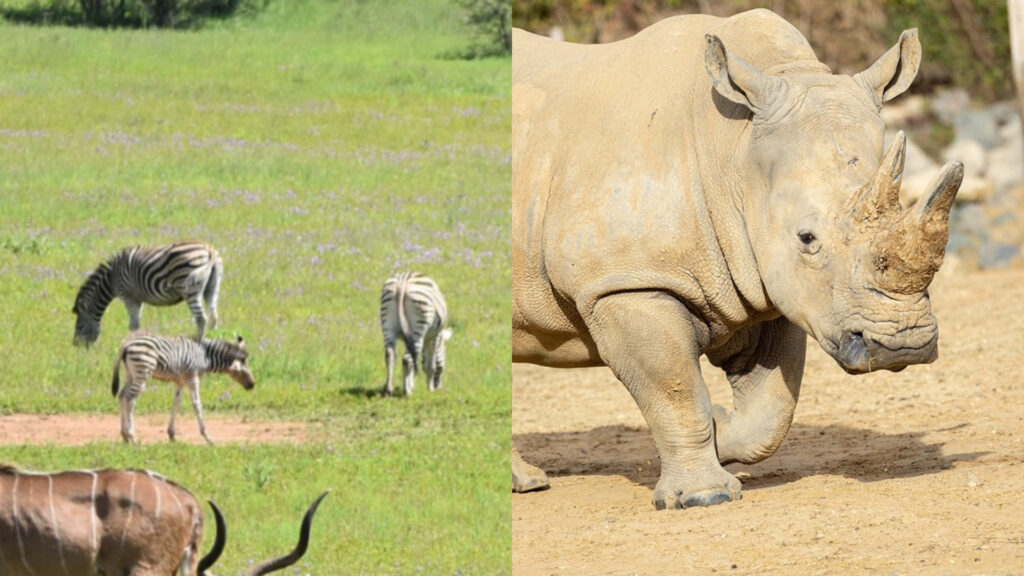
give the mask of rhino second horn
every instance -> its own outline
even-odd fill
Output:
[[[855,195],[855,204],[852,209],[858,220],[871,224],[881,221],[900,212],[899,195],[905,161],[906,137],[904,131],[899,131],[871,178],[859,194]]]
[[[963,165],[959,162],[951,162],[946,164],[930,184],[931,193],[884,232],[872,245],[872,256],[879,284],[884,289],[901,294],[916,294],[924,291],[942,263],[948,238],[948,223],[949,213],[963,177]]]

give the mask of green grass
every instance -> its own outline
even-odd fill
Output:
[[[460,61],[442,57],[469,42],[448,2],[306,2],[273,2],[266,13],[194,31],[113,31],[0,25],[0,292],[6,327],[0,334],[5,360],[0,413],[117,413],[109,388],[115,352],[128,327],[124,306],[116,300],[105,316],[99,341],[89,350],[72,347],[74,297],[87,272],[123,246],[199,238],[217,246],[225,261],[217,336],[245,335],[258,388],[247,394],[225,377],[210,375],[203,380],[203,405],[211,421],[221,414],[311,422],[317,432],[304,446],[168,446],[162,437],[132,448],[119,445],[113,428],[110,442],[80,447],[0,446],[0,458],[37,470],[118,465],[158,470],[225,509],[232,537],[216,572],[230,574],[292,545],[303,508],[325,487],[334,490],[321,509],[302,573],[494,573],[509,572],[507,479],[510,420],[508,203],[510,179],[509,60]],[[380,285],[393,273],[409,268],[434,276],[448,299],[455,335],[449,346],[445,388],[429,395],[421,375],[413,397],[386,399],[372,393],[383,385],[383,354],[377,316]],[[168,334],[191,334],[195,327],[185,306],[143,309],[142,327]],[[154,382],[140,399],[138,413],[167,413],[171,386]]]

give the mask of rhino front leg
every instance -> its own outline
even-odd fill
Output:
[[[523,459],[515,446],[513,446],[512,460],[513,492],[522,493],[541,490],[549,488],[549,482],[547,476],[541,469],[526,462]]]
[[[590,317],[585,319],[602,358],[632,395],[651,429],[661,460],[661,476],[653,493],[653,502],[658,509],[713,505],[741,498],[741,483],[721,467],[716,454],[710,396],[702,379],[698,360],[700,352],[694,326],[696,320],[681,302],[666,294],[658,292],[633,292],[609,295],[598,300]]]
[[[737,462],[750,464],[758,462],[773,454],[781,444],[790,427],[798,399],[804,364],[807,335],[785,319],[781,318],[769,323],[760,325],[750,334],[751,340],[747,348],[723,363],[733,390],[733,412],[728,412],[721,406],[714,406],[716,439],[719,461],[723,464]]]

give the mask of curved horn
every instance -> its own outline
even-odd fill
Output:
[[[880,286],[895,293],[910,294],[923,292],[941,265],[948,239],[948,221],[949,213],[963,177],[963,163],[951,162],[946,164],[929,185],[931,192],[872,244],[872,254]]]
[[[198,565],[198,572],[200,576],[203,576],[208,569],[218,560],[224,549],[226,542],[226,525],[223,517],[220,511],[213,501],[207,501],[213,511],[216,525],[216,535],[214,544],[210,551],[201,559]]]
[[[856,194],[852,209],[857,219],[866,222],[875,222],[882,219],[886,214],[896,214],[900,213],[899,195],[905,161],[906,137],[904,131],[899,131],[869,182],[862,188],[860,193]]]
[[[308,546],[310,533],[313,517],[320,503],[327,495],[330,491],[325,491],[311,504],[303,519],[298,543],[293,551],[287,555],[263,563],[254,568],[249,574],[249,576],[260,576],[283,569],[296,563],[304,554]]]

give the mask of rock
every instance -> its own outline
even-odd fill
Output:
[[[991,196],[995,189],[994,183],[988,177],[976,177],[965,175],[962,183],[955,199],[956,203],[979,203],[983,202]]]
[[[931,108],[938,120],[946,124],[953,125],[957,117],[962,112],[968,109],[970,104],[970,97],[967,91],[962,88],[950,88],[936,91],[931,101]]]
[[[898,99],[884,106],[881,112],[881,116],[886,126],[907,126],[911,124],[924,122],[928,116],[929,112],[929,106],[926,98],[919,95],[909,95]]]
[[[989,109],[975,110],[963,110],[955,119],[954,124],[955,140],[974,140],[981,144],[986,150],[991,149],[999,145],[1001,141],[998,125],[994,114]]]
[[[1000,268],[1008,266],[1021,256],[1021,248],[1017,245],[998,243],[991,243],[983,246],[979,252],[978,259],[979,268]]]
[[[993,183],[996,191],[1001,192],[1021,183],[1024,178],[1024,171],[1021,164],[1024,163],[1024,149],[1021,138],[1016,138],[1009,141],[1005,141],[1001,146],[994,149],[988,154],[988,166],[985,174]],[[1017,128],[1019,131],[1020,125],[1018,120]]]
[[[1016,141],[1019,142],[1024,134],[1022,131],[1021,118],[1019,113],[1014,113],[1007,118],[1005,122],[1001,124],[999,129],[1000,137],[1004,145],[1010,142]]]
[[[978,142],[972,139],[958,139],[943,151],[943,160],[947,162],[956,160],[964,163],[964,170],[965,178],[980,178],[986,176],[987,161],[985,148]]]

